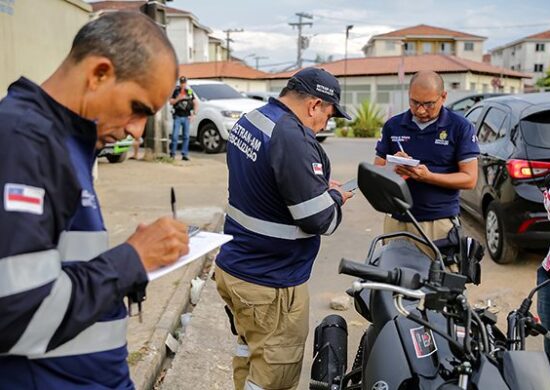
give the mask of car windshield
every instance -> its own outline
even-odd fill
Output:
[[[521,130],[524,138],[527,145],[534,147],[545,148],[550,148],[550,111],[543,111],[530,116],[522,120],[520,123]]]
[[[201,100],[207,100],[230,99],[238,99],[242,98],[242,95],[234,89],[228,85],[224,84],[203,84],[199,85],[195,85],[191,86],[192,89],[197,95]]]

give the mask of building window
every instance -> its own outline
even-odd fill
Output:
[[[534,64],[534,72],[543,72],[543,64]]]
[[[451,89],[456,90],[460,88],[460,82],[452,82],[451,85]]]
[[[482,89],[484,93],[489,91],[489,84],[484,83],[482,86]]]
[[[464,42],[464,51],[473,51],[474,49],[474,43],[472,42]]]
[[[537,43],[535,47],[535,51],[538,52],[544,52],[545,50],[545,44],[543,43]]]
[[[515,70],[515,66],[513,64],[511,67],[511,70]]]
[[[444,42],[440,44],[440,52],[444,54],[450,54],[451,52],[451,44],[447,42]]]
[[[470,85],[470,90],[472,91],[476,91],[477,87],[476,88],[476,83],[471,82]]]
[[[519,72],[521,69],[521,64],[518,64],[516,68]]]
[[[395,42],[393,41],[386,41],[385,44],[385,49],[388,51],[395,51]]]
[[[406,55],[415,55],[416,53],[416,46],[414,42],[405,42],[403,46],[404,50]]]
[[[513,93],[511,94],[515,93],[515,87],[511,86],[510,89],[510,93]]]
[[[432,43],[428,42],[424,42],[426,43],[423,43],[423,54],[428,54],[432,53]]]

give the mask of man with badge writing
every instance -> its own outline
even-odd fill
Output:
[[[412,214],[420,222],[423,229],[432,240],[446,238],[454,224],[458,224],[459,206],[459,190],[473,189],[477,181],[479,148],[474,126],[466,119],[454,113],[443,106],[447,95],[442,77],[433,71],[420,71],[411,78],[409,89],[409,105],[410,109],[389,119],[384,125],[381,137],[376,146],[375,164],[385,166],[391,155],[419,160],[417,165],[395,165],[395,172],[404,177],[407,181],[413,200]],[[387,215],[384,224],[384,233],[407,231],[417,234],[415,227],[404,215]],[[420,244],[420,249],[431,256],[432,252],[425,246]]]

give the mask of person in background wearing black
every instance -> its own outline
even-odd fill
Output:
[[[173,126],[171,139],[170,156],[171,158],[175,158],[179,136],[180,127],[182,129],[182,160],[189,160],[189,141],[190,123],[193,119],[194,115],[197,111],[198,107],[198,101],[195,96],[192,89],[187,86],[187,79],[183,75],[179,80],[180,84],[174,91],[172,97],[169,101],[173,108]]]

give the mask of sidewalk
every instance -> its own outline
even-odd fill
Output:
[[[232,374],[232,360],[236,339],[230,332],[228,319],[224,310],[224,305],[216,290],[215,282],[209,278],[202,292],[200,301],[192,313],[192,318],[186,329],[185,334],[180,340],[180,346],[170,368],[167,372],[160,389],[165,390],[190,390],[233,389]]]

